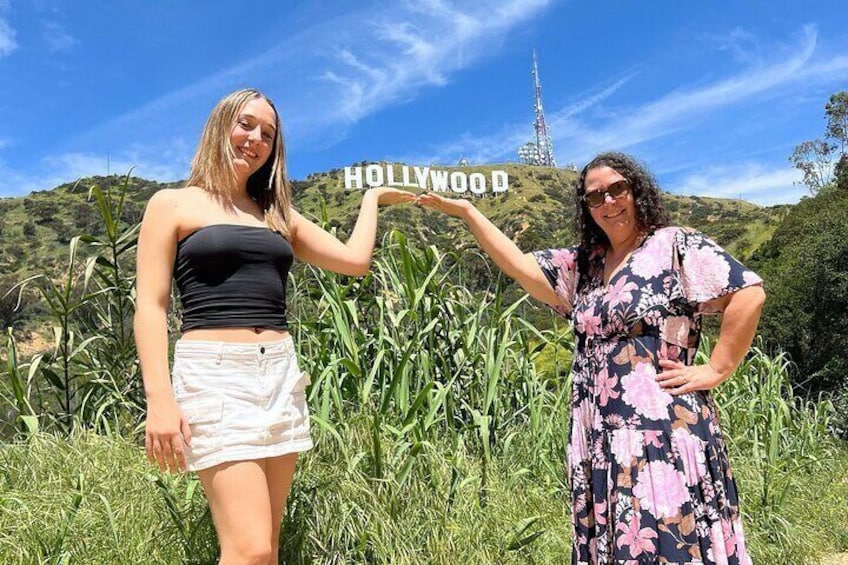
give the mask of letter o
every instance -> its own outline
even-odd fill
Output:
[[[366,167],[366,183],[371,187],[384,186],[384,175],[382,166],[373,164]]]
[[[484,175],[480,173],[472,173],[469,177],[469,184],[471,192],[475,194],[484,194],[486,191],[486,180]]]
[[[465,172],[453,172],[450,176],[451,189],[457,193],[465,193],[468,189],[468,178]]]

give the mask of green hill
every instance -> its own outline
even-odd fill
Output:
[[[92,184],[107,189],[129,182],[122,220],[129,223],[140,221],[146,201],[158,190],[182,185],[178,183],[161,183],[133,177],[88,177],[50,190],[34,192],[24,197],[0,199],[0,295],[17,282],[35,274],[62,273],[67,259],[67,245],[73,236],[85,233],[97,236],[104,229],[96,203],[87,197]],[[493,169],[507,171],[510,189],[502,193],[471,197],[483,212],[524,250],[568,245],[574,242],[572,187],[577,174],[571,170],[508,164],[447,169],[469,174],[478,172],[488,176]],[[665,194],[664,201],[675,224],[692,226],[709,234],[730,251],[744,260],[769,238],[789,207],[764,208],[742,201]],[[349,233],[356,219],[363,191],[344,189],[344,169],[335,169],[292,182],[295,206],[304,214],[318,220],[325,219],[341,238]],[[406,232],[413,246],[433,245],[444,250],[473,249],[476,243],[458,220],[413,205],[383,209],[379,224],[380,236],[393,228]],[[491,266],[472,253],[463,265],[466,284],[473,288],[486,288],[492,281]],[[22,320],[38,317],[36,303]]]

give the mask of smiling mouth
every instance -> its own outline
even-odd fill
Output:
[[[607,219],[613,219],[617,217],[618,217],[624,213],[624,211],[623,209],[613,214],[605,215],[604,218]]]
[[[256,159],[258,156],[257,154],[246,148],[240,146],[239,150],[242,154],[252,159]]]

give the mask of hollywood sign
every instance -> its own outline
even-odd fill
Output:
[[[460,171],[450,172],[429,167],[384,165],[373,164],[362,167],[344,167],[344,189],[352,190],[383,186],[415,188],[437,192],[447,192],[464,193],[470,190],[473,194],[483,194],[490,190],[493,194],[508,191],[508,176],[505,171],[493,170],[489,176],[479,172],[467,173]]]

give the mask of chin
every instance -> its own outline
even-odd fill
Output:
[[[234,168],[237,173],[249,175],[255,172],[252,168],[249,163],[241,159],[235,159],[234,162]]]

